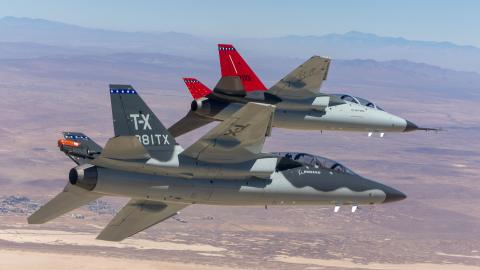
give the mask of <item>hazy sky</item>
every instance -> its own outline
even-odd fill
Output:
[[[400,0],[394,1],[382,0],[352,0],[310,1],[294,0],[290,1],[258,0],[217,1],[207,0],[173,0],[169,1],[149,0],[0,0],[0,16],[35,17],[92,27],[118,30],[139,31],[172,31],[212,36],[231,37],[247,37],[297,35],[320,35],[328,33],[342,33],[352,30],[374,33],[387,36],[401,36],[411,39],[445,41],[480,46],[480,1],[452,0]]]

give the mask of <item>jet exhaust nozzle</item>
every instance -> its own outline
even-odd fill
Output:
[[[202,109],[203,101],[201,100],[193,100],[191,104],[191,110],[195,112],[198,110]]]
[[[96,186],[98,180],[98,176],[97,167],[92,165],[81,165],[71,169],[69,173],[69,180],[70,184],[75,185],[82,188],[90,191],[94,189]]]
[[[215,108],[214,110],[215,105],[214,102],[213,102],[207,99],[196,99],[198,100],[193,100],[191,104],[191,111],[195,112],[200,115],[208,116],[212,116],[215,115]]]

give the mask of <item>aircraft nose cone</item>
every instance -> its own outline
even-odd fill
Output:
[[[418,126],[412,122],[411,122],[407,120],[406,119],[406,123],[407,123],[405,128],[404,131],[405,132],[413,131],[418,129]]]
[[[388,189],[384,191],[386,193],[386,197],[384,201],[384,203],[386,203],[398,201],[405,199],[406,199],[407,196],[403,193],[397,190],[392,188],[388,188]]]

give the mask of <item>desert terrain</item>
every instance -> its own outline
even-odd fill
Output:
[[[275,129],[266,144],[264,151],[303,151],[337,160],[359,174],[397,188],[408,195],[407,199],[397,203],[360,208],[353,214],[346,206],[336,213],[329,207],[225,207],[196,205],[186,208],[175,219],[170,219],[120,243],[98,241],[94,238],[128,199],[104,198],[44,225],[26,225],[27,216],[61,190],[66,183],[68,170],[75,165],[58,150],[56,144],[62,131],[79,131],[87,134],[102,146],[113,133],[108,88],[109,83],[132,84],[168,127],[187,112],[191,98],[180,80],[181,76],[198,76],[211,87],[218,78],[219,73],[216,61],[185,58],[160,54],[121,54],[85,55],[0,59],[0,185],[0,269],[139,269],[422,269],[433,270],[456,269],[480,269],[480,86],[480,74],[457,72],[409,62],[383,62],[356,60],[334,60],[324,89],[328,92],[346,92],[372,100],[388,111],[399,115],[421,126],[442,127],[442,132],[418,132],[369,137],[362,133],[330,132],[305,132]],[[259,75],[270,85],[300,63],[303,59],[287,59],[281,64],[277,61],[257,63]],[[186,147],[215,124],[210,125],[178,139]]]

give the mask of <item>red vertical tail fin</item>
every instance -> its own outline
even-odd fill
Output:
[[[195,78],[183,78],[184,82],[186,85],[191,94],[194,99],[198,99],[206,96],[212,93],[212,90],[211,90],[206,86],[198,80]]]
[[[221,72],[222,77],[229,76],[238,76],[242,82],[244,90],[247,92],[252,91],[266,91],[267,89],[265,86],[246,62],[236,50],[233,45],[229,44],[218,44],[219,56],[220,60]]]

